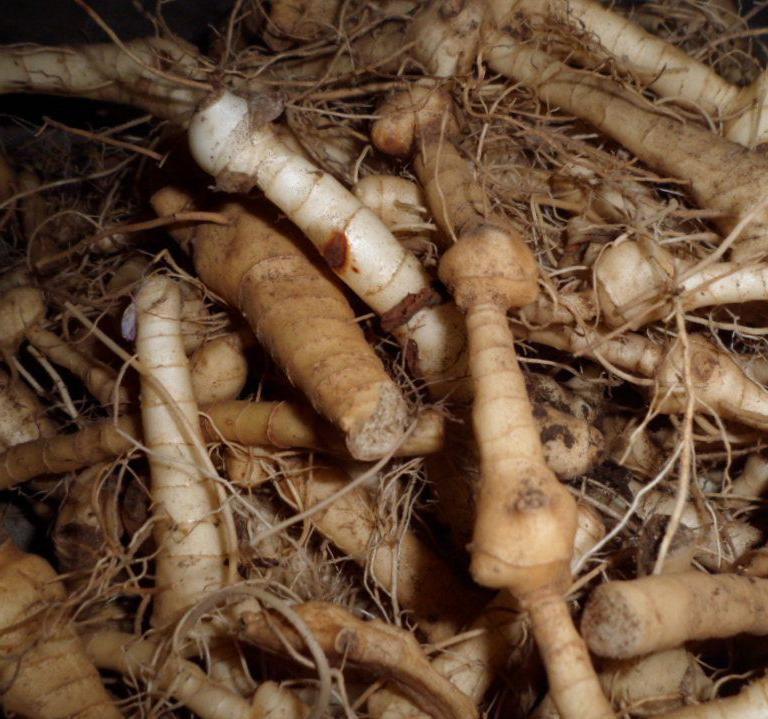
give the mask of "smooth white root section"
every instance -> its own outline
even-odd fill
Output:
[[[430,284],[430,279],[415,256],[405,250],[381,220],[335,179],[289,148],[245,98],[224,91],[208,99],[193,117],[189,129],[190,151],[200,166],[215,177],[219,188],[228,191],[246,192],[256,186],[299,227],[318,249],[332,270],[363,300],[381,316],[387,329],[391,330],[408,353],[412,364],[421,377],[438,379],[456,372],[464,347],[461,337],[457,340],[454,330],[463,320],[452,306],[432,307],[439,299]]]
[[[152,72],[150,68],[172,67],[175,74],[184,73],[194,75],[199,67],[195,51],[173,42],[157,38],[146,38],[125,43],[129,50],[143,65],[139,64],[120,48],[112,43],[53,48],[35,47],[5,48],[0,51],[0,93],[26,92],[75,95],[87,98],[135,105],[161,118],[184,121],[202,97],[201,90],[175,83]]]
[[[533,20],[548,15],[572,26],[578,31],[589,35],[623,68],[645,83],[661,97],[680,100],[700,108],[708,114],[725,120],[725,138],[749,147],[761,144],[768,139],[768,96],[765,73],[761,74],[751,85],[741,88],[720,77],[714,69],[692,57],[670,43],[648,32],[628,19],[593,0],[523,0],[512,3],[508,0],[493,0],[490,5],[498,23],[510,11],[523,13]]]
[[[225,579],[225,547],[222,518],[217,516],[219,504],[212,481],[203,477],[199,471],[194,432],[197,436],[197,446],[201,444],[197,405],[194,396],[188,361],[184,351],[180,328],[182,299],[178,285],[167,278],[155,276],[145,281],[136,296],[137,316],[137,351],[143,370],[141,381],[141,407],[145,442],[149,450],[153,508],[156,521],[154,533],[158,547],[153,622],[157,627],[171,622],[206,593],[222,587]],[[155,389],[157,383],[165,389],[173,403]]]
[[[149,639],[141,639],[129,634],[105,629],[84,638],[86,653],[98,668],[115,671],[142,680],[150,691],[172,696],[202,719],[257,719],[271,717],[275,719],[303,719],[307,712],[306,706],[288,691],[270,681],[261,685],[250,701],[237,694],[232,690],[213,681],[196,665],[179,657],[169,656],[159,664],[160,649],[157,643]]]

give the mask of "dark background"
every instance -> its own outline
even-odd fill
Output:
[[[0,44],[25,43],[55,44],[107,40],[101,31],[72,0],[0,0]],[[175,0],[162,3],[162,12],[169,26],[179,35],[196,44],[204,44],[210,36],[209,26],[221,27],[234,0]],[[158,0],[91,0],[90,4],[124,40],[151,34],[152,26],[142,12],[153,12],[159,4]],[[755,25],[768,25],[768,11],[764,9],[755,17]],[[756,0],[742,0],[741,5],[746,12],[756,4]],[[644,0],[620,0],[621,4],[641,4]]]

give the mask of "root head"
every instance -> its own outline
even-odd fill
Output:
[[[521,307],[534,301],[538,293],[536,260],[517,232],[513,228],[505,229],[486,225],[471,233],[463,235],[460,241],[448,250],[442,257],[439,268],[440,279],[449,287],[459,307],[466,310],[470,305],[490,303],[504,308]]]
[[[416,86],[408,90],[392,95],[379,108],[380,118],[372,125],[371,136],[374,144],[378,149],[387,154],[402,157],[408,157],[415,151],[415,142],[420,135],[438,135],[442,132],[446,140],[453,138],[458,132],[458,124],[451,110],[452,101],[448,92],[442,89]]]

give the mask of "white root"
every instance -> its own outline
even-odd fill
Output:
[[[181,294],[177,285],[167,278],[155,276],[145,280],[136,297],[138,318],[137,351],[143,368],[141,405],[145,441],[148,448],[152,482],[152,496],[156,521],[154,532],[159,549],[156,563],[157,587],[153,615],[154,625],[161,626],[178,618],[179,614],[207,593],[222,587],[226,576],[223,522],[217,515],[219,503],[211,480],[201,475],[197,446],[201,446],[197,404],[194,397],[188,362],[184,352],[180,330]],[[158,392],[157,384],[164,388],[168,394]]]
[[[210,97],[197,112],[190,123],[189,138],[191,152],[200,166],[215,177],[219,188],[227,191],[246,192],[256,186],[298,226],[319,250],[332,270],[382,318],[385,328],[391,330],[405,350],[415,374],[431,382],[454,378],[463,371],[462,362],[465,347],[457,328],[462,326],[462,318],[452,305],[433,305],[440,301],[419,261],[401,246],[379,218],[333,178],[287,147],[277,136],[268,121],[279,115],[280,108],[251,106],[247,100],[228,91]]]

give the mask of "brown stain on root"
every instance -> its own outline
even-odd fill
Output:
[[[425,307],[438,305],[441,301],[441,296],[433,289],[428,287],[423,289],[416,293],[411,293],[405,296],[400,302],[383,314],[381,316],[381,327],[386,332],[390,332],[403,324],[407,323],[416,313]]]
[[[337,231],[332,234],[330,239],[324,244],[321,251],[322,255],[329,267],[335,271],[339,271],[343,269],[347,263],[349,254],[349,241],[346,235],[343,231]]]

